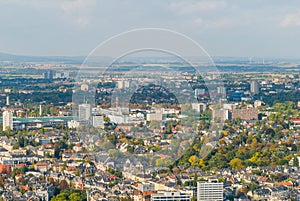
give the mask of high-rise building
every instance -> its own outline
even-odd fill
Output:
[[[54,71],[52,70],[47,70],[44,74],[44,79],[47,80],[52,81],[54,76]]]
[[[103,130],[104,126],[104,119],[102,115],[93,115],[92,118],[92,126],[94,126],[96,128],[102,128]]]
[[[5,110],[3,113],[3,131],[6,131],[9,127],[9,129],[13,130],[13,115],[11,110]]]
[[[6,98],[6,106],[9,107],[10,103],[9,99],[9,95],[7,95]]]
[[[250,85],[250,92],[254,95],[259,94],[259,83],[256,81],[252,81]]]
[[[186,194],[178,192],[163,192],[165,193],[160,193],[152,194],[151,197],[151,201],[190,201],[191,199],[191,195]]]
[[[78,120],[81,121],[89,121],[91,116],[91,105],[89,104],[80,104],[79,107],[79,116]]]
[[[222,98],[225,98],[226,96],[226,87],[217,87],[217,93],[221,95]]]
[[[210,180],[207,182],[197,182],[197,200],[200,201],[223,201],[223,183],[218,181],[219,180]]]

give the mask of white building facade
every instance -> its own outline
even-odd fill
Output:
[[[3,113],[3,131],[5,131],[9,128],[11,130],[13,130],[13,115],[12,111],[8,110],[5,110]]]

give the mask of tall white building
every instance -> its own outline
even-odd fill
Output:
[[[225,96],[226,98],[226,87],[217,87],[217,93],[221,95],[223,99]]]
[[[104,119],[102,115],[93,115],[92,118],[92,126],[96,127],[94,128],[99,128],[104,129]]]
[[[223,201],[223,184],[222,182],[218,182],[218,180],[210,180],[207,182],[197,182],[197,200],[200,201]]]
[[[79,107],[79,121],[89,121],[91,116],[91,105],[89,104],[80,104]]]
[[[12,131],[13,129],[13,115],[11,110],[5,110],[3,113],[3,131],[6,131],[9,127]]]
[[[259,83],[256,81],[252,81],[250,85],[250,92],[254,95],[259,94]]]

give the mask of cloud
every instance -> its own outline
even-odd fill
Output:
[[[94,6],[96,3],[96,1],[94,0],[66,0],[68,1],[64,1],[61,5],[61,8],[66,17],[74,24],[75,24],[81,27],[85,27],[90,24],[90,11]]]
[[[192,1],[194,2],[188,1],[184,1],[174,2],[169,5],[170,9],[177,13],[182,15],[189,14],[193,14],[195,13],[209,11],[218,9],[226,7],[226,2],[221,0],[217,1],[212,0],[210,1],[206,0],[204,1],[196,1],[198,2]]]
[[[280,25],[284,27],[289,27],[300,26],[300,11],[296,12],[298,13],[293,13],[286,15],[282,21],[281,21]]]
[[[92,5],[93,5],[94,0],[93,2],[93,0],[70,0],[63,2],[61,6],[64,12],[67,13],[72,13],[72,12],[84,9]]]
[[[197,25],[202,25],[203,23],[203,19],[201,18],[197,18],[194,20],[194,24]]]
[[[224,28],[233,26],[233,25],[237,23],[233,20],[231,19],[221,18],[223,19],[219,19],[212,21],[210,21],[210,22],[206,24],[206,28]]]

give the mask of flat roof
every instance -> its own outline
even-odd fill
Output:
[[[73,117],[74,116],[55,116],[53,117],[35,117],[21,118],[13,117],[13,122],[19,123],[23,123],[40,122],[52,122],[63,121],[61,122],[69,121],[77,118]],[[0,123],[2,123],[2,118],[0,118]]]

